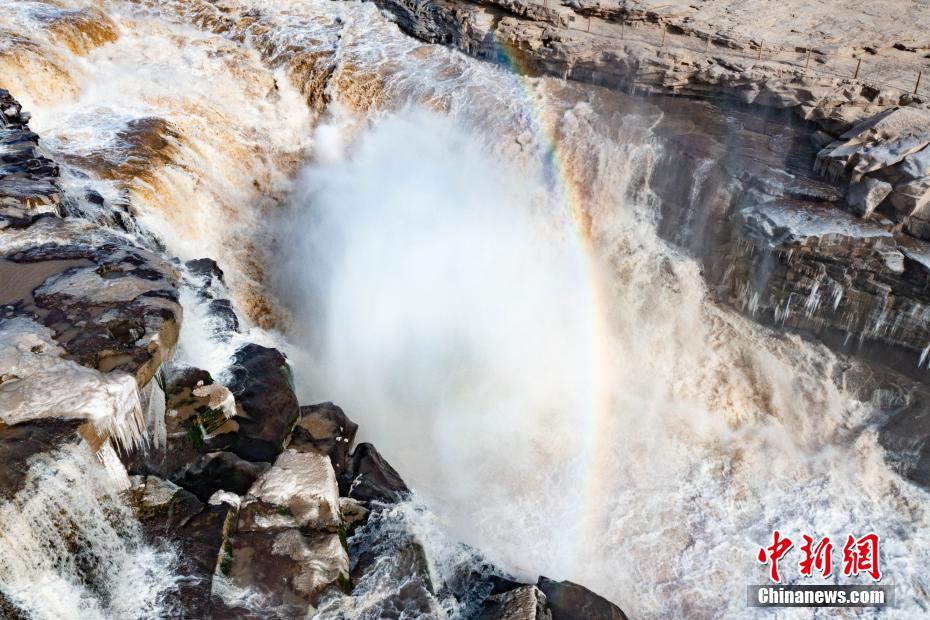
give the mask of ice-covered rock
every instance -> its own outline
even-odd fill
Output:
[[[263,514],[256,506],[254,514],[250,512],[253,502],[243,504],[242,512],[252,514],[256,524],[269,526],[277,524],[331,531],[337,531],[342,524],[339,508],[339,493],[334,471],[328,457],[310,453],[302,453],[287,449],[279,456],[272,467],[260,475],[249,490],[249,496],[263,505],[275,509],[269,514]]]

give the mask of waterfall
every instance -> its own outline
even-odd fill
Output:
[[[144,618],[162,618],[161,598],[174,586],[176,577],[172,571],[175,560],[170,548],[158,549],[143,541],[141,528],[118,493],[129,484],[124,469],[108,444],[100,460],[83,444],[63,446],[59,451],[40,454],[29,463],[29,471],[21,489],[14,497],[0,504],[0,590],[34,618],[44,620],[78,617],[91,619]]]

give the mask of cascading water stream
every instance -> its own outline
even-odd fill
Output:
[[[0,550],[0,586],[7,595],[32,617],[43,620],[77,617],[99,620],[114,618],[163,618],[162,600],[166,592],[172,589],[177,578],[173,571],[176,559],[170,549],[157,549],[144,542],[140,526],[119,495],[129,482],[115,453],[105,460],[111,464],[106,468],[84,445],[70,445],[58,451],[41,455],[32,462],[29,475],[16,497],[0,505]]]
[[[856,369],[821,347],[763,329],[710,301],[697,264],[657,237],[654,165],[666,147],[652,130],[663,117],[656,108],[626,97],[546,80],[532,80],[405,37],[370,4],[321,1],[124,2],[63,2],[98,28],[43,2],[16,2],[0,11],[0,36],[15,31],[0,50],[5,81],[35,114],[33,125],[54,157],[68,164],[65,187],[77,211],[95,213],[90,191],[135,212],[147,244],[153,236],[182,259],[213,256],[230,276],[234,300],[253,325],[278,328],[295,367],[303,401],[336,400],[357,420],[433,512],[428,518],[520,577],[571,578],[620,603],[634,618],[745,616],[744,586],[759,581],[755,553],[775,528],[838,537],[868,529],[882,532],[885,582],[896,586],[900,618],[919,613],[929,587],[930,522],[924,493],[890,471],[870,424],[880,403],[858,401],[847,388]],[[100,617],[139,617],[151,612],[152,593],[174,577],[153,570],[156,552],[106,530],[106,553],[140,581],[140,594],[109,586],[110,600],[68,582],[83,606]],[[216,374],[224,360],[203,337],[206,316],[188,296],[181,355]],[[35,540],[44,496],[34,501],[34,519],[11,530],[16,540]],[[105,486],[59,500],[78,507],[113,493]],[[436,566],[448,562],[440,536],[427,553]],[[89,508],[76,517],[97,528],[109,521]],[[24,574],[74,575],[38,562]],[[327,105],[316,128],[311,114]],[[311,165],[296,174],[308,151]]]

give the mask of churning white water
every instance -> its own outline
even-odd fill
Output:
[[[129,482],[115,454],[110,456],[111,467],[103,467],[84,445],[71,445],[53,453],[43,454],[31,463],[30,473],[17,497],[0,505],[0,582],[6,595],[37,620],[54,620],[79,617],[94,620],[117,618],[162,618],[161,602],[165,592],[172,588],[176,579],[173,569],[176,559],[169,550],[156,549],[143,541],[141,528],[118,494]]]
[[[767,331],[709,301],[697,264],[656,238],[653,165],[664,147],[649,129],[660,119],[657,110],[618,97],[610,106],[584,90],[548,80],[519,80],[507,71],[407,39],[369,4],[321,0],[123,3],[68,0],[67,8],[107,17],[107,36],[81,48],[50,29],[57,5],[16,1],[0,10],[4,79],[30,109],[51,153],[72,163],[71,192],[92,188],[136,211],[144,227],[181,258],[214,257],[227,272],[236,304],[253,323],[280,329],[302,385],[302,402],[332,400],[345,407],[451,533],[521,577],[571,578],[612,599],[634,617],[744,617],[745,585],[765,579],[754,555],[774,530],[842,539],[848,533],[882,533],[884,583],[895,585],[899,606],[887,616],[922,615],[930,584],[930,521],[925,494],[889,470],[871,427],[878,404],[858,402],[845,388],[855,371],[821,347]],[[221,364],[198,328],[208,320],[187,297],[184,337],[187,359],[215,368]],[[107,608],[108,617],[136,617],[146,610]],[[315,130],[311,111],[327,107]],[[312,163],[298,175],[298,165],[308,151]],[[590,223],[577,222],[577,207],[590,214]],[[442,548],[426,550],[441,565]],[[798,568],[782,567],[791,580]]]

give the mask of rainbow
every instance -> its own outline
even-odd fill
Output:
[[[583,570],[586,554],[585,539],[588,532],[596,531],[599,500],[602,496],[600,485],[608,458],[608,427],[612,406],[608,368],[610,357],[608,344],[611,334],[605,281],[593,229],[593,220],[581,182],[571,172],[570,161],[558,138],[556,115],[538,103],[532,87],[536,80],[532,76],[534,72],[523,58],[521,51],[494,32],[494,41],[498,59],[521,94],[528,113],[532,131],[543,147],[544,167],[550,188],[569,213],[579,244],[583,270],[587,275],[588,306],[591,310],[590,324],[596,359],[594,364],[597,374],[594,378],[592,392],[579,420],[579,431],[584,433],[584,463],[579,473],[578,493],[576,499],[575,540],[573,557],[563,559],[567,569],[577,574]]]

